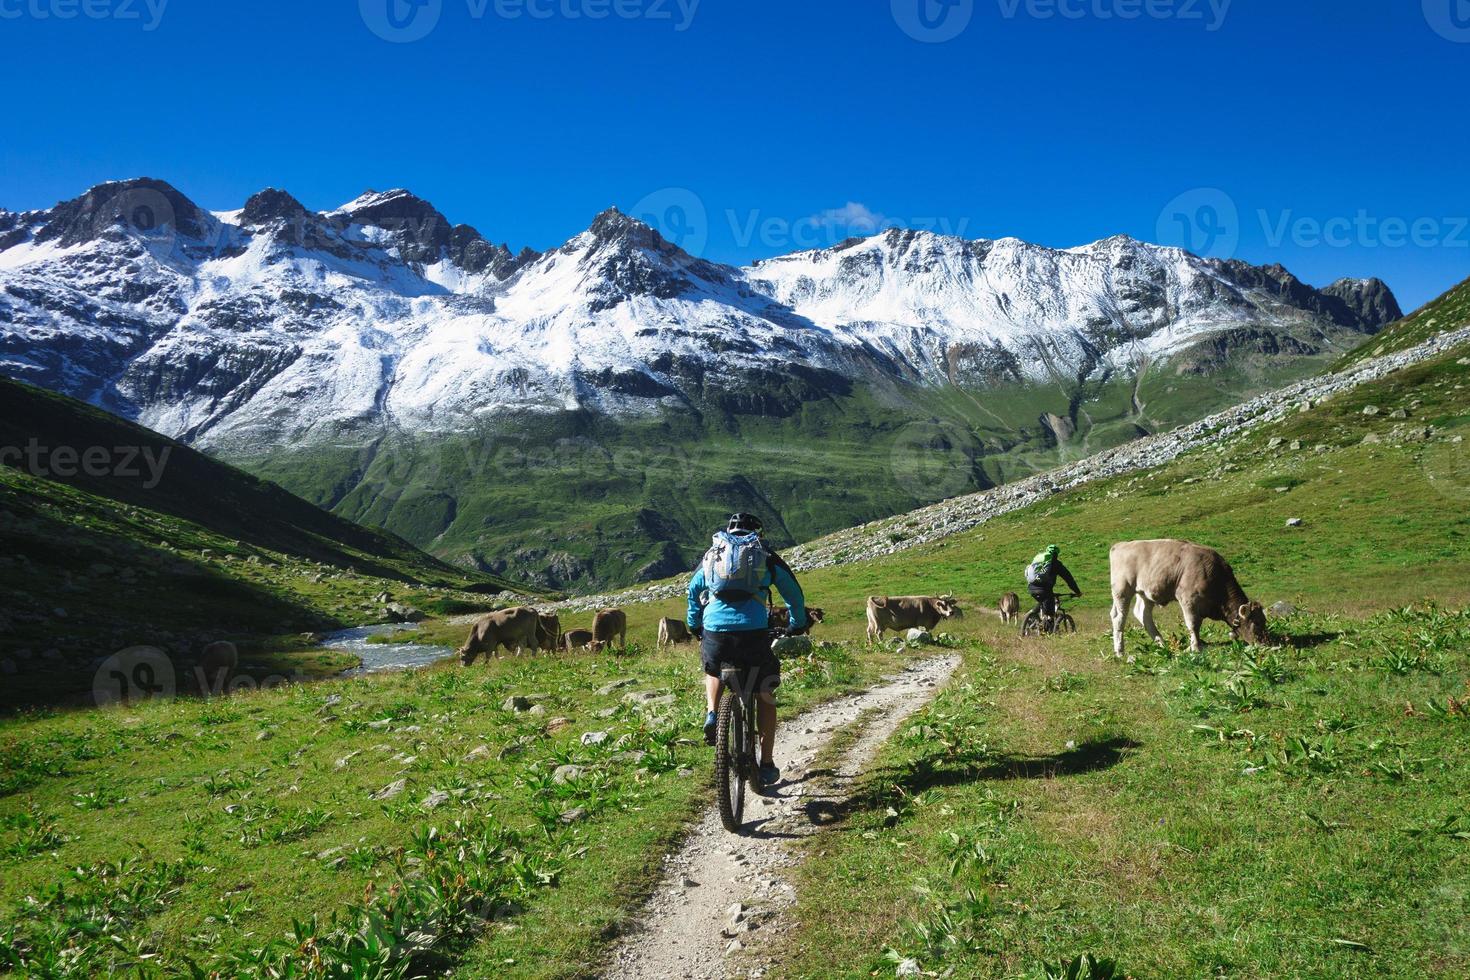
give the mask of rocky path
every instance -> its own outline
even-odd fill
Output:
[[[970,529],[992,519],[1089,482],[1162,466],[1184,453],[1280,419],[1306,402],[1317,403],[1442,353],[1470,340],[1470,326],[1439,334],[1411,348],[1362,362],[1340,373],[1310,378],[1249,400],[1245,403],[1169,432],[1140,439],[1035,476],[983,492],[952,498],[916,511],[845,530],[788,551],[783,555],[798,571],[866,560],[916,547]],[[682,592],[682,583],[658,583],[612,594],[579,597],[558,604],[559,608],[572,612],[672,598]]]
[[[928,703],[958,665],[958,656],[931,659],[910,666],[872,690],[818,707],[783,725],[778,735],[777,761],[783,768],[783,779],[770,797],[746,797],[747,836],[726,833],[713,806],[693,829],[680,849],[665,859],[663,879],[640,916],[638,928],[615,950],[605,974],[608,978],[713,978],[759,975],[763,972],[761,953],[769,937],[793,925],[787,913],[796,900],[791,874],[798,859],[794,845],[827,825],[877,751],[905,719]],[[833,759],[830,754],[836,736],[851,727],[856,736]]]

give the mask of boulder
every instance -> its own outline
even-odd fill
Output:
[[[482,744],[473,749],[463,757],[463,761],[468,762],[472,762],[486,760],[492,758],[492,752],[489,746]]]
[[[624,678],[612,682],[598,689],[597,694],[601,696],[607,696],[623,688],[635,684],[637,680],[630,678]]]
[[[584,769],[575,765],[568,764],[559,766],[553,771],[553,783],[560,785],[575,781],[583,775]]]
[[[917,628],[912,628],[906,632],[906,638],[908,642],[923,645],[931,644],[933,641],[933,636],[929,631]]]
[[[1382,442],[1382,438],[1377,433],[1369,432],[1361,439],[1362,444],[1378,444]]]
[[[587,810],[582,807],[575,807],[561,813],[560,817],[560,821],[565,824],[569,824],[577,822],[586,818],[588,814]]]
[[[395,623],[419,623],[426,619],[426,614],[415,608],[402,603],[392,602],[386,605],[385,610],[388,617]]]
[[[404,792],[406,788],[406,779],[400,779],[384,787],[371,795],[372,800],[384,800],[393,798]]]
[[[1380,412],[1379,406],[1374,405],[1366,405],[1362,410],[1362,414],[1365,416],[1377,416]]]
[[[1286,522],[1286,526],[1292,528],[1303,527],[1304,521],[1300,518],[1289,518]]]
[[[1274,618],[1279,618],[1291,616],[1297,612],[1296,607],[1292,604],[1283,600],[1275,603],[1270,606],[1267,611],[1270,616]]]
[[[529,698],[522,696],[511,696],[504,701],[501,706],[502,710],[519,713],[528,711],[533,707],[533,703]]]
[[[603,744],[608,739],[609,733],[605,731],[593,731],[582,734],[580,741],[583,746],[594,746]]]
[[[813,641],[808,636],[789,636],[780,638],[773,645],[773,651],[778,658],[792,658],[809,655],[813,648]]]
[[[427,810],[432,810],[437,808],[450,800],[451,796],[447,791],[434,790],[422,801],[421,806]]]

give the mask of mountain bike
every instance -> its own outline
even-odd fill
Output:
[[[744,682],[751,669],[724,663],[720,663],[721,693],[717,703],[717,723],[715,743],[715,770],[718,808],[724,829],[732,833],[740,833],[747,785],[757,794],[764,795],[758,774],[759,733],[758,728],[758,696],[752,685]],[[771,629],[768,636],[772,644],[791,633],[784,629]]]
[[[1048,615],[1039,604],[1029,612],[1022,625],[1021,636],[1055,635],[1061,633],[1075,633],[1077,628],[1075,620],[1062,609],[1060,597],[1053,597],[1053,612]]]

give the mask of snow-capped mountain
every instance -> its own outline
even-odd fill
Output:
[[[368,443],[385,431],[448,432],[509,412],[577,410],[635,416],[686,406],[765,414],[786,414],[803,400],[847,391],[857,384],[928,385],[1057,379],[1074,382],[1179,353],[1205,339],[1238,334],[1259,343],[1285,331],[1322,338],[1371,332],[1400,315],[1391,292],[1378,280],[1345,280],[1318,291],[1281,269],[1218,261],[1121,237],[1062,251],[1011,240],[973,241],[902,229],[736,268],[693,258],[641,223],[611,209],[561,247],[543,254],[495,244],[406,191],[370,192],[331,212],[310,212],[284,190],[263,190],[233,212],[208,213],[165,182],[140,179],[106,184],[44,212],[0,212],[0,372],[93,401],[170,435],[239,452],[324,441]]]

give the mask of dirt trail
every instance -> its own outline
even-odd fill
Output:
[[[677,852],[665,858],[663,879],[640,916],[640,924],[616,951],[604,976],[611,978],[717,978],[761,975],[761,949],[767,937],[793,925],[785,913],[796,901],[792,882],[786,879],[798,861],[793,844],[822,829],[881,746],[905,719],[928,703],[960,662],[952,655],[912,664],[870,691],[822,705],[785,724],[778,733],[776,762],[783,767],[783,778],[771,797],[747,796],[745,814],[748,836],[727,834],[712,805]],[[822,766],[812,767],[840,731],[858,721],[856,736],[836,760],[824,756]]]

